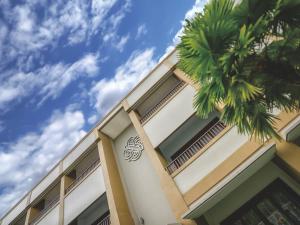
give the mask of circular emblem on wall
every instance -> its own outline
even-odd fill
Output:
[[[137,137],[130,137],[126,144],[124,152],[124,156],[125,160],[131,161],[135,161],[139,159],[141,156],[142,152],[144,149],[144,147],[141,141],[139,136],[135,136]]]

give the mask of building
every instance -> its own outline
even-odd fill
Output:
[[[261,143],[251,140],[247,136],[238,134],[236,128],[225,126],[218,118],[222,104],[206,119],[197,119],[193,105],[193,96],[198,88],[176,65],[177,61],[176,52],[172,52],[161,62],[92,130],[22,199],[2,218],[0,225],[109,225],[169,225],[173,224],[194,225],[249,225],[278,224],[293,225],[300,224],[300,187],[299,183],[300,173],[300,112],[288,113],[274,109],[280,120],[277,125],[278,132],[284,139],[280,142],[271,140],[266,143]]]

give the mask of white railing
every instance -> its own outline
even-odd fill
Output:
[[[99,225],[110,225],[111,223],[110,219],[110,215],[107,216],[102,220],[98,223],[96,224]]]
[[[83,173],[74,180],[68,187],[65,191],[65,195],[66,194],[78,183],[90,173],[100,162],[100,159],[98,159],[92,163],[89,167],[85,169]]]
[[[178,169],[193,156],[198,152],[205,146],[223,130],[227,127],[226,126],[223,122],[219,121],[216,123],[211,127],[202,135],[195,141],[192,144],[170,163],[167,165],[166,169],[170,175],[173,173]]]
[[[140,118],[140,122],[143,123],[147,120],[163,105],[173,96],[174,96],[185,83],[183,81],[179,81],[166,95],[162,98],[151,108]]]
[[[29,224],[29,225],[33,225],[37,223],[43,215],[47,213],[55,204],[59,202],[60,196],[59,194],[57,195],[47,204],[45,208],[41,210],[38,214]]]

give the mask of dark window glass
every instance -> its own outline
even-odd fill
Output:
[[[284,183],[279,179],[272,183],[249,201],[246,203],[239,209],[221,223],[221,225],[285,225],[300,225],[300,205],[299,196],[291,189]]]

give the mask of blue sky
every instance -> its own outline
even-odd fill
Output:
[[[185,18],[189,18],[204,5],[204,1],[198,0],[89,0],[60,1],[32,0],[22,1],[0,0],[0,216],[19,199],[64,155],[121,98],[165,55],[174,47],[177,42]]]

